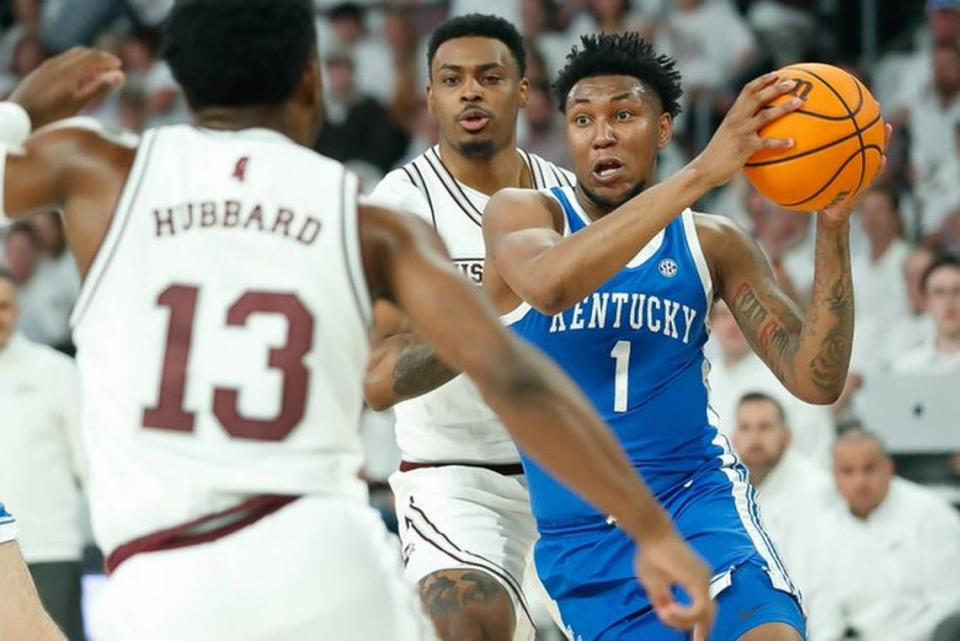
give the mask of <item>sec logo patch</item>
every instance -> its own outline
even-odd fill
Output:
[[[658,266],[659,273],[666,278],[671,278],[677,275],[678,269],[678,264],[672,259],[666,258],[661,260]]]

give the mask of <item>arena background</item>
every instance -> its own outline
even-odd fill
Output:
[[[796,401],[754,368],[753,357],[740,351],[744,341],[726,317],[716,319],[710,349],[717,404],[734,408],[741,395],[757,390],[780,398],[803,454],[826,475],[832,473],[830,444],[838,432],[858,424],[884,437],[899,475],[923,486],[925,495],[960,506],[960,421],[960,338],[955,331],[960,289],[942,319],[931,315],[919,278],[940,253],[960,251],[960,0],[420,0],[344,3],[316,0],[316,17],[326,78],[327,123],[314,148],[345,163],[359,175],[367,192],[387,172],[436,142],[436,131],[424,103],[427,36],[445,18],[475,11],[503,15],[519,28],[527,44],[532,97],[520,121],[519,146],[569,167],[562,120],[548,86],[580,33],[639,29],[660,50],[677,58],[686,91],[675,142],[661,157],[660,172],[670,174],[701,150],[746,79],[797,61],[829,62],[853,72],[874,92],[894,129],[884,173],[852,225],[857,322],[849,389],[833,408],[815,408]],[[90,115],[111,125],[138,131],[188,119],[184,101],[167,67],[159,60],[160,26],[172,0],[7,0],[0,2],[0,97],[6,97],[22,78],[50,56],[80,43],[105,48],[123,58],[127,85]],[[55,215],[1,230],[0,265],[13,273],[21,289],[21,334],[72,355],[67,319],[80,283],[67,255]],[[697,205],[700,210],[728,215],[753,232],[766,251],[782,284],[802,303],[813,281],[813,217],[780,209],[758,195],[741,176]],[[84,536],[85,602],[96,598],[102,560],[91,543],[84,517],[76,525],[72,506],[62,514],[37,514],[28,497],[67,476],[73,495],[46,504],[70,506],[82,495],[82,464],[72,468],[69,439],[62,436],[63,468],[0,467],[0,496],[21,522],[66,523]],[[364,427],[369,453],[367,470],[374,500],[391,524],[391,499],[384,481],[397,463],[390,415],[369,413]],[[897,578],[909,574],[923,585],[923,570],[891,568],[889,621],[874,622],[896,639],[929,639],[931,630],[904,632],[895,607],[899,598],[913,598],[919,588]],[[960,567],[959,530],[918,527],[905,535],[953,569]],[[844,548],[842,535],[807,518],[795,518],[794,533],[819,557]],[[3,435],[15,427],[10,408],[0,408],[0,456],[6,461],[27,455],[14,449],[25,442]],[[960,611],[960,587],[955,580],[933,588],[941,606]],[[824,590],[854,589],[861,577],[837,572]],[[890,533],[877,529],[876,564],[895,563],[896,554],[878,542]],[[36,440],[61,438],[56,431],[31,441],[29,447],[61,447]],[[847,638],[880,639],[848,625]],[[28,562],[33,544],[26,526],[21,542]],[[542,639],[561,638],[545,621]],[[95,624],[88,619],[89,639],[96,639]]]

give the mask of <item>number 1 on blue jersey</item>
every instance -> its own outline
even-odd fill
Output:
[[[616,343],[611,352],[611,357],[615,359],[616,363],[615,368],[614,411],[623,413],[627,411],[629,367],[629,363],[631,348],[631,343],[625,340],[621,340]]]

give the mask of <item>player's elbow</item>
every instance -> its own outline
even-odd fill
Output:
[[[810,384],[794,388],[789,390],[792,394],[800,400],[813,405],[832,405],[840,399],[844,390],[844,380],[834,381],[811,380]]]
[[[368,376],[364,383],[364,397],[367,405],[373,410],[379,412],[389,409],[397,402],[396,396],[388,383],[380,377]]]
[[[570,307],[573,303],[569,301],[562,284],[546,279],[542,279],[535,283],[531,283],[525,298],[527,303],[542,314],[552,316],[560,313]]]

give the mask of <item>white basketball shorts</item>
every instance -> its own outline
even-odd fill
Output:
[[[195,641],[301,641],[308,639],[435,641],[435,634],[413,586],[402,577],[400,552],[395,538],[386,531],[378,514],[362,502],[338,497],[303,497],[250,525],[215,541],[178,549],[138,554],[126,561],[111,575],[98,609],[94,613],[98,629],[103,629],[102,641],[168,641],[174,638]]]

